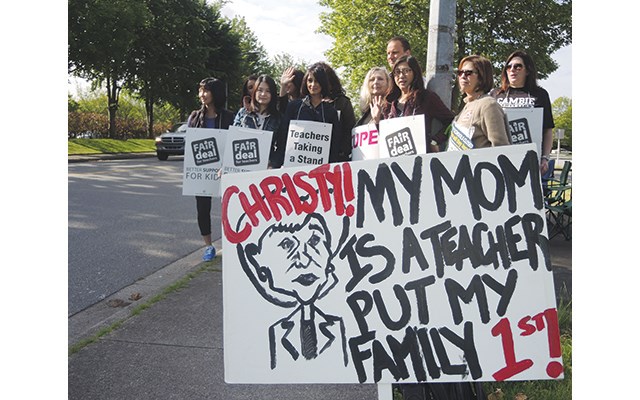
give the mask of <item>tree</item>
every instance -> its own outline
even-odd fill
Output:
[[[136,35],[136,29],[140,26],[147,24],[150,17],[149,11],[142,0],[69,0],[68,6],[69,40],[68,48],[69,72],[90,80],[104,83],[107,91],[109,116],[109,137],[116,138],[116,117],[120,92],[124,84],[131,74],[126,65],[131,56]]]
[[[570,147],[572,144],[572,99],[565,97],[558,97],[552,104],[552,112],[554,117],[555,129],[564,129],[564,139],[561,139],[561,144],[566,145]]]
[[[558,49],[571,43],[571,0],[529,0],[517,3],[517,7],[507,0],[486,0],[480,1],[458,0],[456,8],[457,18],[456,49],[452,65],[456,66],[459,60],[468,54],[481,54],[493,61],[498,77],[505,60],[513,50],[522,49],[530,53],[535,60],[539,78],[543,79],[558,68],[550,55]],[[405,36],[411,44],[411,54],[420,60],[426,60],[429,24],[429,10],[430,0],[319,0],[320,4],[332,10],[321,14],[321,26],[318,30],[334,38],[334,47],[328,51],[327,57],[334,67],[344,67],[344,74],[350,96],[356,95],[366,72],[373,66],[387,66],[385,50],[388,39],[396,35]]]
[[[203,33],[219,22],[220,14],[213,14],[213,18],[207,14],[205,2],[197,0],[144,0],[152,16],[149,23],[139,28],[128,68],[134,76],[126,85],[136,91],[145,104],[149,137],[154,136],[154,105],[175,100],[174,91],[185,91],[190,87],[194,87],[198,80],[203,78],[206,74],[204,63],[208,58],[210,49],[206,37]],[[223,31],[217,33],[224,35]]]

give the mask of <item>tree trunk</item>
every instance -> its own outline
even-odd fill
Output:
[[[117,86],[116,80],[108,76],[107,79],[108,108],[109,116],[109,138],[113,139],[117,138],[116,121],[116,117],[118,106],[118,99],[119,89]]]
[[[145,107],[147,116],[148,134],[148,138],[153,139],[154,137],[154,129],[153,131],[154,123],[154,101],[153,96],[149,94],[145,99]]]

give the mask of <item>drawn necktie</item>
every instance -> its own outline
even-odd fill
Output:
[[[304,320],[304,318],[301,322],[301,341],[302,347],[301,352],[305,359],[313,359],[317,357],[317,338],[315,326],[313,320]]]

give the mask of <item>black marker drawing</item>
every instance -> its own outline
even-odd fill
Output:
[[[269,331],[271,369],[276,368],[278,357],[289,356],[294,360],[312,360],[320,356],[332,347],[340,346],[342,360],[345,366],[348,362],[344,323],[341,317],[328,314],[319,308],[318,301],[337,285],[338,281],[332,261],[337,253],[337,249],[332,250],[332,238],[323,216],[316,212],[305,216],[303,221],[298,223],[275,223],[266,228],[256,243],[249,243],[244,248],[239,243],[237,248],[239,259],[245,272],[259,293],[272,304],[287,308],[295,308],[293,312],[271,325]],[[348,219],[345,218],[340,244],[348,231]]]

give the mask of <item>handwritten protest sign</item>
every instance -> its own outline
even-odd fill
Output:
[[[509,123],[509,129],[512,139],[512,144],[517,144],[536,143],[536,151],[542,155],[542,135],[543,109],[530,107],[528,108],[503,108]]]
[[[533,144],[457,152],[451,152],[255,172],[223,177],[222,217],[224,262],[223,267],[225,381],[232,383],[363,383],[483,381],[561,379],[563,372],[553,282],[538,161]]]
[[[379,135],[378,130],[375,124],[369,124],[358,126],[352,129],[352,161],[356,161],[370,159],[379,159]]]
[[[235,126],[230,126],[223,158],[223,174],[261,170],[267,169],[273,132],[269,131],[246,128]]]
[[[320,165],[328,162],[332,131],[332,124],[313,121],[297,120],[292,120],[289,125],[285,150],[284,167],[307,165]]]
[[[209,196],[220,197],[220,174],[218,173],[222,166],[223,153],[225,145],[227,130],[202,128],[187,128],[185,142],[185,151],[183,167],[183,186],[182,195],[188,195]]]
[[[379,124],[380,130],[380,143],[379,147],[380,157],[385,158],[407,155],[425,154],[427,152],[424,117],[423,115],[415,115],[381,120]]]

